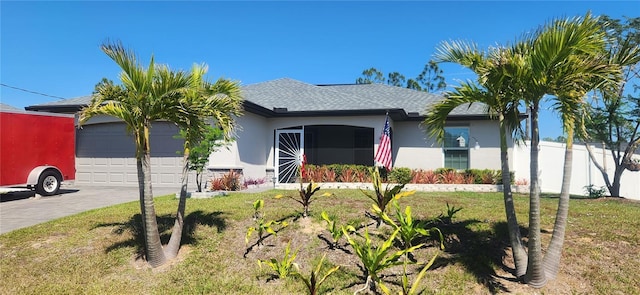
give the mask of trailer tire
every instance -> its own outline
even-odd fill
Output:
[[[35,188],[37,193],[44,196],[49,196],[57,194],[60,188],[61,184],[61,178],[59,174],[55,171],[51,170],[45,170],[40,176],[37,183]]]

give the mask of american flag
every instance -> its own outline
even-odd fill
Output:
[[[380,139],[380,143],[374,159],[376,162],[384,166],[387,170],[391,170],[392,162],[392,157],[391,138],[389,122],[387,114],[385,121],[383,132]]]

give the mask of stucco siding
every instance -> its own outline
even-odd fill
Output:
[[[500,142],[498,124],[496,121],[473,121],[469,123],[470,143],[470,168],[479,169],[491,169],[496,170],[501,169],[500,150]],[[479,146],[479,149],[475,149],[476,141]]]
[[[420,122],[414,121],[410,122],[395,122],[392,145],[394,154],[394,167],[404,167],[414,169],[419,169],[432,170],[443,166],[443,154],[440,146],[435,139],[429,137],[424,128],[420,126]]]
[[[394,167],[405,167],[415,169],[420,169],[431,170],[444,167],[444,159],[442,145],[437,142],[435,138],[429,136],[424,128],[417,122],[397,122],[395,126],[393,142],[394,150]],[[485,121],[471,121],[469,122],[456,122],[456,126],[468,126],[470,136],[469,167],[477,169],[500,169],[500,159],[499,136],[497,129],[497,123]],[[476,140],[481,148],[475,149]]]
[[[250,113],[246,113],[237,119],[237,123],[239,127],[235,132],[236,140],[229,145],[228,148],[221,148],[209,157],[208,169],[242,169],[245,179],[263,179],[266,175],[266,168],[269,166],[267,161],[269,152],[272,144],[269,138],[273,138],[272,131],[268,127],[267,119]]]

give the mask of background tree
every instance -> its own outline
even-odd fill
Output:
[[[199,142],[198,142],[190,149],[188,157],[188,169],[195,172],[195,177],[197,192],[202,192],[202,179],[204,170],[209,161],[209,157],[211,153],[229,144],[229,142],[224,140],[224,135],[222,130],[211,126],[207,126],[202,138]],[[180,130],[181,137],[186,137],[186,131]]]
[[[399,87],[403,87],[403,84],[404,86],[406,80],[405,76],[397,72],[393,72],[388,74],[388,78],[387,83],[390,85]]]
[[[386,80],[383,73],[376,69],[372,67],[372,68],[367,69],[362,72],[362,77],[356,79],[356,84],[383,84],[387,81]]]
[[[424,67],[422,72],[418,75],[416,79],[421,86],[422,90],[430,93],[440,91],[445,89],[447,85],[445,81],[444,75],[444,71],[439,68],[437,63],[434,60],[430,60]]]
[[[601,143],[611,151],[614,168],[613,176],[609,175],[606,167],[600,163],[591,146],[586,144],[589,155],[593,163],[601,173],[610,195],[616,197],[620,196],[620,182],[623,172],[628,169],[630,163],[640,144],[640,97],[636,94],[639,88],[638,81],[640,77],[637,66],[640,62],[640,17],[632,18],[625,18],[624,20],[612,19],[607,16],[603,16],[600,23],[606,31],[610,41],[607,54],[607,59],[610,64],[616,64],[622,67],[622,75],[621,82],[611,87],[601,87],[594,92],[594,99],[587,109],[589,116],[585,117],[585,124],[587,132],[580,138],[587,142]]]
[[[438,66],[437,62],[430,60],[424,67],[421,73],[415,78],[411,78],[407,79],[404,75],[398,72],[390,72],[386,79],[384,73],[372,67],[362,72],[362,76],[356,79],[356,84],[386,84],[399,87],[404,87],[410,89],[433,93],[431,92],[443,91],[447,85],[444,76],[444,72]]]
[[[542,141],[546,141],[553,142],[563,143],[566,142],[566,137],[562,135],[561,135],[554,138],[550,137],[546,137],[542,138]]]

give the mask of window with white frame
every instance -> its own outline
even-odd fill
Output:
[[[451,127],[445,127],[445,132],[443,148],[444,158],[445,158],[444,165],[445,168],[453,168],[459,170],[469,169],[469,127],[461,126],[453,126]]]

